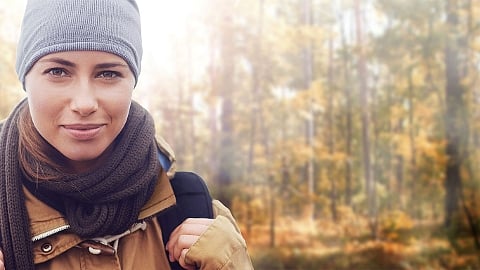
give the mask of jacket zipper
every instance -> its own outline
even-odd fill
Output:
[[[59,227],[32,237],[32,241],[34,242],[43,239],[60,232],[66,230],[70,228],[70,225],[64,225]]]
[[[33,237],[32,238],[32,242],[38,241],[43,239],[60,232],[66,230],[70,228],[70,225],[67,224],[43,233],[37,235]],[[154,214],[153,216],[148,217],[138,221],[131,226],[133,227],[139,225],[153,218]]]

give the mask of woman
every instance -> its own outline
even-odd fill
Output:
[[[0,219],[1,238],[0,269],[170,269],[170,262],[177,261],[184,269],[252,269],[245,243],[229,210],[217,201],[213,202],[215,218],[189,218],[175,229],[164,247],[161,228],[156,217],[176,202],[168,177],[173,175],[173,164],[161,165],[159,156],[173,163],[174,159],[167,147],[156,141],[153,119],[140,105],[132,101],[132,92],[139,77],[142,52],[139,12],[134,0],[78,0],[74,1],[30,0],[27,4],[17,51],[17,73],[27,95],[26,99],[19,103],[2,125],[0,136],[0,161],[4,166],[0,173]]]

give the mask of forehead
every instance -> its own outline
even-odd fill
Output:
[[[62,51],[64,52],[59,52],[48,54],[40,58],[36,63],[43,63],[64,61],[73,63],[78,65],[82,64],[97,63],[104,63],[106,62],[111,63],[115,63],[121,65],[128,66],[125,60],[119,56],[111,53],[100,51]]]

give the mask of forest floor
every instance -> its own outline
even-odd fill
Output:
[[[468,234],[458,237],[453,241],[449,241],[448,234],[443,228],[440,222],[419,222],[407,221],[397,218],[395,224],[389,223],[382,223],[376,238],[372,237],[367,221],[356,219],[355,221],[343,222],[322,221],[308,222],[296,219],[285,219],[278,221],[275,227],[275,244],[272,248],[269,226],[253,226],[250,231],[250,236],[246,233],[249,250],[256,270],[284,270],[321,269],[344,270],[350,269],[367,270],[435,270],[439,269],[466,270],[480,269],[480,252],[475,249],[472,237]]]

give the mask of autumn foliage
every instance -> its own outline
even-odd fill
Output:
[[[480,0],[345,0],[333,1],[311,0],[193,0],[198,10],[190,11],[183,24],[167,36],[170,59],[160,59],[158,51],[146,52],[141,80],[134,92],[135,98],[147,107],[155,118],[158,135],[163,137],[175,148],[179,169],[194,170],[206,178],[214,196],[229,205],[242,228],[257,270],[286,269],[480,269],[480,86],[479,82],[480,38]],[[0,112],[4,117],[23,92],[13,73],[15,42],[0,35]],[[11,25],[4,15],[9,9],[1,1],[0,25]],[[165,36],[156,28],[150,32],[144,31],[144,36]],[[151,9],[152,1],[139,1],[140,9]],[[166,63],[167,69],[148,69]],[[159,26],[155,18],[146,25]],[[6,0],[12,7],[15,1]]]

